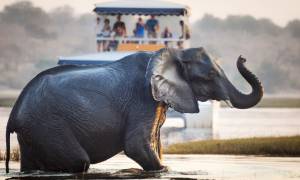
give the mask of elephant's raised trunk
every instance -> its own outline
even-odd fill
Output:
[[[229,96],[231,104],[235,107],[240,109],[244,109],[249,108],[256,105],[261,99],[263,95],[263,88],[260,81],[259,81],[257,77],[244,66],[245,61],[247,60],[245,59],[240,56],[237,61],[237,67],[240,73],[252,87],[252,92],[249,94],[244,94],[242,93],[234,87],[230,81],[228,81],[227,86],[227,88],[229,92]]]

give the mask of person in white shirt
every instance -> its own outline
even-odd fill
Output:
[[[103,23],[102,25],[100,17],[97,17],[96,19],[95,32],[97,37],[102,37]],[[103,50],[103,43],[102,41],[97,39],[97,52],[99,52]]]
[[[112,31],[110,26],[110,22],[109,19],[105,19],[104,21],[104,25],[102,31],[102,36],[105,37],[110,37],[111,35],[111,31]],[[103,51],[109,51],[109,41],[107,40],[105,40],[102,42],[103,46]]]

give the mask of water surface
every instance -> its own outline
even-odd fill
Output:
[[[23,175],[18,173],[19,169],[19,163],[15,162],[11,162],[11,172],[7,176],[4,171],[4,162],[1,162],[0,169],[0,178],[4,178],[15,177],[19,178],[23,177],[38,178],[54,178],[52,179],[61,178],[63,179],[68,178],[84,178],[97,179],[102,178],[106,179],[113,178],[117,179],[122,178],[135,178],[142,179],[140,178],[181,179],[232,179],[236,180],[245,179],[263,179],[261,180],[270,179],[274,180],[291,179],[300,179],[300,158],[280,157],[239,156],[219,155],[165,155],[164,157],[163,164],[168,166],[171,170],[169,172],[159,173],[146,173],[140,169],[139,165],[124,155],[118,155],[104,162],[92,165],[91,166],[89,172],[85,174],[78,174],[48,173],[38,172],[31,174]]]

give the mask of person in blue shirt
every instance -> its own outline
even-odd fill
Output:
[[[138,21],[136,24],[136,28],[134,30],[134,36],[139,38],[143,38],[144,36],[144,34],[145,26],[141,17],[140,18],[139,16]]]
[[[145,25],[147,31],[148,37],[149,38],[157,38],[157,33],[159,30],[159,23],[157,19],[156,20],[154,15],[151,15],[151,18],[147,20],[146,25],[146,27]]]

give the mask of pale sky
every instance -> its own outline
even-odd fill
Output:
[[[198,19],[204,16],[204,14],[208,13],[220,18],[224,18],[229,15],[251,15],[257,18],[268,18],[277,24],[282,26],[286,25],[288,21],[295,19],[300,19],[300,0],[168,0],[170,1],[188,5],[191,9],[191,15],[190,19],[192,23],[193,22]],[[91,12],[94,7],[95,3],[103,2],[108,0],[41,0],[31,0],[35,6],[41,7],[47,11],[49,11],[59,6],[68,5],[74,8],[76,14],[85,13]],[[4,9],[4,6],[22,0],[0,0],[0,10]]]

